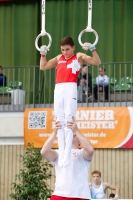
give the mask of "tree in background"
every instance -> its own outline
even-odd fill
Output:
[[[22,163],[23,167],[23,169],[20,169],[20,173],[15,175],[15,182],[12,183],[12,190],[13,192],[9,195],[12,199],[19,200],[43,200],[50,196],[52,191],[47,184],[47,180],[51,178],[53,176],[51,172],[51,168],[53,167],[48,161],[44,161],[40,153],[40,149],[35,149],[33,144],[31,144],[29,143],[25,153],[24,155],[20,155],[20,162]]]

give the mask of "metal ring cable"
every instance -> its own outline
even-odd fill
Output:
[[[47,47],[47,50],[49,50],[52,43],[52,38],[50,34],[46,32],[45,27],[45,0],[42,0],[42,28],[41,32],[36,38],[35,42],[35,46],[38,51],[42,51],[41,50],[38,46],[38,42],[39,38],[46,35],[46,37],[47,35],[49,39],[49,43]]]
[[[79,44],[82,46],[83,46],[83,44],[81,40],[81,38],[83,34],[83,33],[88,32],[93,32],[94,33],[96,37],[95,42],[91,45],[94,46],[97,44],[98,40],[98,36],[97,32],[93,29],[92,29],[91,25],[92,21],[92,0],[88,0],[88,24],[86,28],[85,30],[84,28],[83,32],[82,30],[78,37]]]

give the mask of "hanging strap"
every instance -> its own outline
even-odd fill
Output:
[[[82,30],[78,37],[79,44],[82,46],[83,46],[83,44],[81,40],[81,38],[83,34],[83,33],[88,32],[93,32],[94,33],[96,37],[95,42],[90,46],[95,46],[97,44],[98,40],[98,36],[97,32],[93,29],[92,29],[91,25],[92,21],[92,0],[88,0],[88,24],[86,28],[85,30],[84,28],[83,32]]]
[[[35,42],[35,46],[38,51],[42,51],[41,50],[38,46],[38,41],[40,37],[44,36],[48,36],[49,40],[49,43],[47,47],[47,50],[49,50],[52,43],[52,39],[50,34],[46,32],[45,27],[45,0],[42,0],[42,28],[41,32],[36,38]]]

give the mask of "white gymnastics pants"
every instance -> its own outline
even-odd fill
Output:
[[[58,136],[59,157],[59,164],[63,166],[62,161],[63,163],[64,156],[67,157],[67,163],[63,165],[70,165],[69,164],[68,158],[70,158],[71,148],[72,146],[73,134],[72,130],[66,127],[68,121],[72,121],[72,117],[76,118],[77,102],[77,83],[73,83],[73,82],[71,83],[60,83],[55,85],[54,98],[54,112],[57,122],[57,120],[61,122],[62,128],[58,130],[57,136]]]

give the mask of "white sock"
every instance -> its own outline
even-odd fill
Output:
[[[63,167],[67,167],[70,163],[71,155],[71,151],[73,138],[73,134],[72,130],[66,127],[64,128],[65,132],[65,140],[66,144],[65,149],[65,153],[63,163]]]
[[[58,144],[59,152],[58,165],[61,167],[63,167],[63,163],[65,148],[65,137],[64,128],[60,129],[58,129],[58,134],[57,132],[58,138]]]

